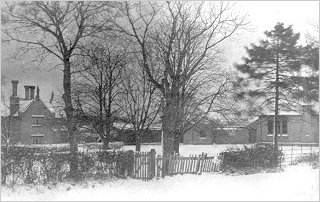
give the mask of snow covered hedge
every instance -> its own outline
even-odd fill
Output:
[[[34,184],[61,181],[68,178],[70,169],[69,168],[69,163],[70,153],[68,152],[45,151],[39,152],[39,150],[31,150],[28,148],[20,148],[10,149],[7,151],[2,151],[1,162],[1,184]],[[91,152],[87,151],[79,152],[79,162],[80,178],[85,179],[84,178],[110,176],[130,176],[133,169],[134,154],[133,151],[101,151]]]
[[[271,145],[255,145],[250,147],[244,146],[244,148],[238,149],[240,148],[230,150],[225,152],[223,152],[224,157],[222,167],[223,170],[250,168],[260,167],[265,168],[271,168],[272,166],[272,162],[275,157],[275,155],[277,155],[279,160],[277,161],[283,161],[283,155],[282,151],[278,150],[275,153],[274,147]]]

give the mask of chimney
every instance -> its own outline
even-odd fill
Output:
[[[35,86],[31,86],[29,87],[30,89],[30,99],[34,99],[35,91]]]
[[[12,83],[12,96],[10,98],[10,115],[12,115],[16,113],[19,109],[19,99],[17,95],[18,80],[17,82],[17,80],[13,80]]]
[[[54,92],[52,90],[50,101],[51,105],[52,104],[54,97]]]
[[[17,80],[12,80],[12,96],[17,96],[17,92],[18,82]]]
[[[36,99],[39,100],[40,99],[39,90],[40,92],[39,87],[39,86],[37,86],[37,92]]]
[[[25,100],[29,100],[30,98],[29,86],[24,86],[25,90]]]

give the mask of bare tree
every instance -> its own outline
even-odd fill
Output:
[[[145,70],[137,67],[136,63],[132,62],[131,68],[128,68],[122,78],[122,89],[121,104],[120,104],[123,108],[123,117],[132,125],[135,136],[136,146],[136,151],[140,151],[141,145],[141,137],[144,132],[153,124],[158,114],[160,107],[160,97],[155,86],[147,80],[147,76]]]
[[[1,111],[1,143],[3,143],[6,145],[7,149],[10,143],[10,125],[12,117],[9,112],[10,111],[9,100],[5,93],[6,77],[3,75],[1,75],[1,106],[2,104]]]
[[[5,17],[3,23],[3,29],[4,36],[3,41],[15,41],[25,45],[28,50],[39,48],[41,49],[41,56],[48,55],[53,55],[63,63],[63,88],[64,92],[63,97],[67,119],[68,133],[72,157],[70,161],[71,177],[76,179],[78,172],[77,144],[75,139],[74,108],[72,104],[71,91],[71,59],[75,52],[80,42],[85,38],[94,34],[102,28],[106,22],[101,24],[98,16],[105,11],[109,11],[111,2],[74,2],[70,1],[66,2],[53,1],[47,2],[35,1],[37,2],[13,2],[7,3],[6,7],[1,11]]]
[[[140,53],[143,60],[143,66],[148,76],[149,81],[160,91],[164,100],[164,104],[162,108],[163,115],[162,119],[163,139],[163,154],[166,156],[174,153],[174,140],[178,133],[180,122],[184,120],[180,118],[183,110],[180,103],[185,98],[183,92],[186,87],[194,78],[194,76],[204,68],[208,67],[216,57],[218,45],[229,37],[239,28],[245,25],[244,18],[240,16],[232,14],[230,6],[222,2],[212,4],[201,2],[166,2],[160,7],[155,4],[150,3],[146,4],[139,3],[133,4],[126,3],[120,10],[125,17],[126,21],[119,22],[115,20],[114,24],[118,28],[120,32],[124,33],[133,38],[140,48]],[[153,67],[149,64],[152,59],[151,49],[155,49],[158,54],[159,65],[157,68],[161,68],[162,77],[161,81],[157,80],[153,75]]]
[[[111,130],[114,120],[119,112],[120,108],[117,104],[117,100],[119,96],[120,92],[119,86],[122,73],[128,62],[127,50],[124,44],[120,39],[105,37],[100,39],[96,38],[88,41],[81,49],[76,66],[78,67],[75,79],[77,85],[74,86],[74,97],[76,105],[80,115],[86,118],[92,124],[94,129],[99,135],[104,144],[104,148],[108,148],[108,146]]]

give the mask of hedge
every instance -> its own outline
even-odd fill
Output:
[[[273,145],[257,145],[257,144],[251,147],[246,146],[245,145],[243,149],[236,148],[238,149],[223,152],[224,157],[222,165],[222,169],[226,169],[233,168],[237,169],[248,168],[260,167],[265,168],[270,168],[274,166],[273,162],[275,158],[275,155],[279,156],[278,157],[278,163],[283,160],[283,155],[282,151],[278,150],[275,151]]]
[[[2,151],[1,162],[1,184],[29,184],[46,183],[58,181],[62,181],[68,178],[70,173],[69,160],[71,156],[69,152],[59,152],[53,151],[39,152],[39,151],[21,147],[21,148],[10,149],[7,151]],[[100,150],[95,152],[90,152],[86,151],[78,153],[79,159],[79,170],[80,172],[79,179],[83,179],[91,177],[112,176],[123,176],[121,177],[131,176],[134,163],[134,151],[110,151]]]

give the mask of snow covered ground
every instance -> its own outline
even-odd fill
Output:
[[[217,154],[230,148],[241,148],[244,146],[240,144],[221,144],[201,145],[188,145],[180,144],[179,151],[180,155],[187,156],[197,154],[197,155],[202,153],[203,152],[207,153],[208,155],[209,156]],[[158,154],[162,154],[162,148],[160,144],[143,144],[141,147],[141,151],[150,151],[151,149],[155,149],[157,155]],[[135,150],[135,146],[133,145],[126,145],[122,147],[122,150]]]
[[[229,176],[217,173],[205,173],[201,175],[181,175],[159,179],[154,179],[148,182],[132,179],[107,180],[103,181],[90,181],[73,186],[68,183],[62,183],[55,186],[17,186],[13,189],[6,188],[2,188],[1,193],[1,200],[13,200],[17,201],[28,200],[36,200],[45,201],[49,200],[96,201],[117,201],[166,200],[201,201],[246,200],[319,200],[319,169],[313,169],[307,165],[298,165],[285,168],[284,172],[274,173],[263,173],[241,176]]]

